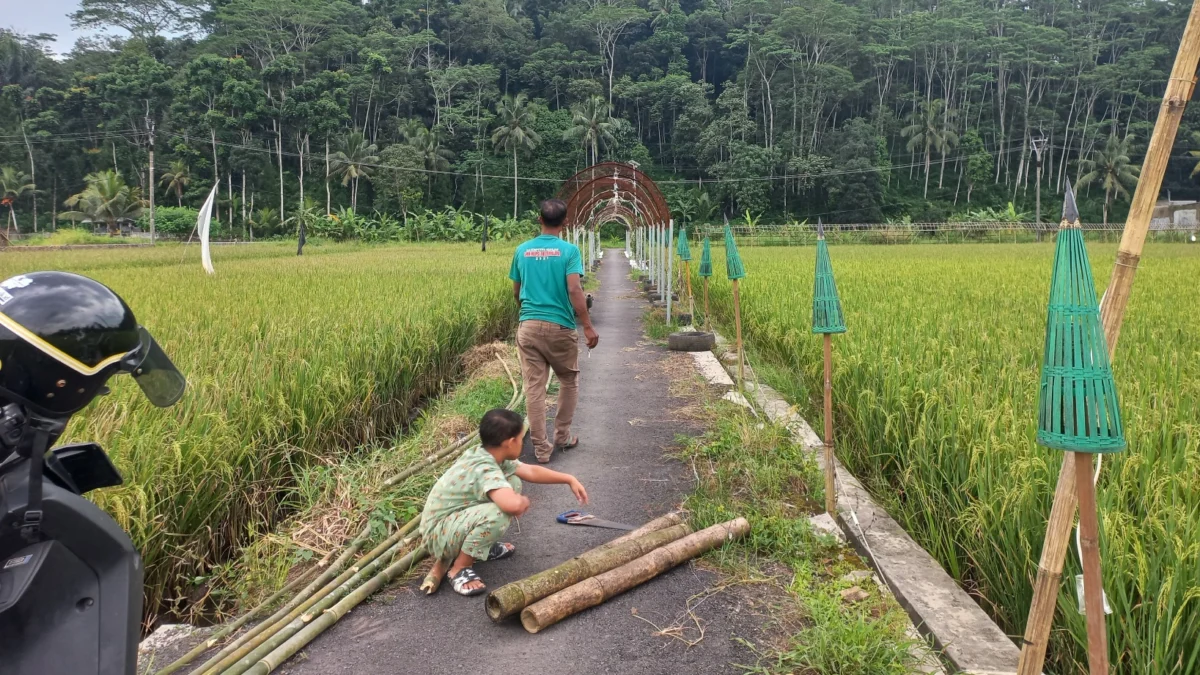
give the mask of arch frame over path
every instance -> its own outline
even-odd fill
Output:
[[[569,228],[597,229],[606,222],[621,222],[628,230],[641,226],[665,226],[672,217],[664,196],[653,179],[630,164],[609,161],[596,164],[580,171],[565,182],[556,196],[567,203],[567,223]]]

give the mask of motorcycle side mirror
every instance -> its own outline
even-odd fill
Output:
[[[120,474],[114,466],[101,446],[93,441],[60,446],[52,449],[47,457],[46,467],[53,478],[59,479],[60,485],[81,495],[96,489],[121,485],[123,480]]]

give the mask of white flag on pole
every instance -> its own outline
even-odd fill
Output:
[[[210,251],[210,222],[215,200],[219,186],[217,182],[203,205],[199,213],[197,224],[201,247],[202,266],[208,274],[214,274]]]

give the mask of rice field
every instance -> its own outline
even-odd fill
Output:
[[[187,611],[196,580],[284,515],[283,503],[299,472],[316,463],[335,463],[358,447],[397,432],[409,421],[422,400],[439,392],[459,371],[461,354],[474,345],[509,331],[516,314],[506,273],[511,251],[479,252],[477,245],[411,245],[402,247],[310,246],[298,259],[293,243],[214,248],[215,276],[202,272],[197,246],[35,252],[0,255],[0,277],[42,269],[62,269],[97,278],[123,296],[189,380],[188,392],[177,406],[162,411],[147,403],[130,378],[113,378],[112,392],[79,414],[68,429],[69,439],[100,441],[126,480],[122,487],[99,491],[91,497],[130,532],[146,563],[146,616],[165,610]]]
[[[1022,634],[1062,454],[1035,445],[1037,396],[1053,245],[1047,244],[864,247],[833,245],[830,250],[849,333],[834,337],[834,392],[838,455],[961,585],[973,593],[1011,636]],[[1106,457],[1098,488],[1104,585],[1114,612],[1107,623],[1114,673],[1176,675],[1200,672],[1200,269],[1200,246],[1149,244],[1144,253],[1114,364],[1130,449]],[[741,282],[743,322],[751,357],[765,379],[791,396],[819,429],[822,368],[821,339],[810,333],[814,248],[744,248],[741,253],[749,276]],[[1086,672],[1086,626],[1075,600],[1074,576],[1082,570],[1072,545],[1064,572],[1047,672],[1063,675]],[[715,320],[732,334],[732,296],[718,251],[711,291]],[[1089,245],[1098,291],[1105,287],[1117,249],[1115,243]]]

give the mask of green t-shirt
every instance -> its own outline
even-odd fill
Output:
[[[493,490],[512,487],[507,477],[514,475],[521,463],[516,460],[505,461],[498,464],[489,452],[477,445],[464,453],[438,480],[429,493],[422,516],[420,530],[423,535],[428,534],[436,524],[457,511],[490,501],[487,493]]]
[[[520,321],[537,320],[551,322],[572,329],[576,329],[575,312],[570,301],[567,284],[567,276],[571,274],[583,274],[581,255],[578,247],[556,236],[543,234],[519,246],[514,256],[510,271],[510,279],[521,284],[520,296],[521,304]]]

